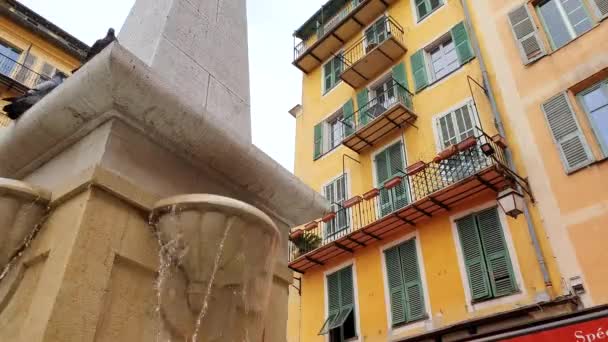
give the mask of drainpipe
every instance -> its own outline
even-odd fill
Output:
[[[471,45],[479,62],[484,84],[487,90],[487,95],[490,102],[495,125],[500,135],[506,137],[505,131],[500,112],[499,111],[489,78],[487,68],[479,47],[476,35],[473,28],[470,12],[468,6],[467,0],[461,0],[464,12],[465,20],[469,30]],[[537,234],[533,224],[529,210],[527,201],[524,207],[524,214],[527,224],[528,229],[534,248],[537,260],[540,267],[546,288],[552,288],[552,284],[543,254],[539,243]],[[508,165],[513,170],[515,170],[514,164],[510,150],[506,148],[505,153]]]

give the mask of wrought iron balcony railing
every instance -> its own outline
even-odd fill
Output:
[[[351,115],[343,118],[342,122],[345,135],[342,143],[356,152],[359,152],[367,147],[371,146],[377,141],[383,138],[387,133],[411,123],[416,118],[413,107],[413,94],[405,87],[395,80],[391,78],[383,87],[382,91],[371,91],[373,98],[359,107],[358,110]]]
[[[342,58],[345,65],[344,70],[358,62],[364,57],[380,46],[389,39],[395,39],[404,46],[404,29],[396,22],[394,18],[388,16],[379,20],[369,28],[363,38],[354,43],[343,52]]]
[[[30,89],[34,87],[41,82],[49,79],[49,77],[40,74],[19,62],[5,55],[0,53],[0,74],[5,76],[25,87]]]
[[[507,166],[503,141],[487,135],[479,129],[477,136],[471,137],[441,153],[431,163],[417,162],[384,183],[382,187],[376,188],[338,204],[333,204],[336,210],[317,221],[313,221],[303,228],[292,231],[289,244],[289,257],[290,267],[299,272],[323,263],[336,255],[354,250],[381,238],[390,232],[408,225],[415,226],[418,221],[430,217],[459,203],[476,194],[489,189],[497,192],[506,184],[509,175],[515,175]]]

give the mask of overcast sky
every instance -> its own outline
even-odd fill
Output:
[[[253,140],[255,144],[289,170],[293,170],[295,134],[295,120],[288,114],[288,110],[301,101],[301,72],[291,64],[293,56],[293,42],[292,33],[327,0],[248,0],[249,38],[249,50],[251,81],[252,117]],[[83,41],[90,45],[96,40],[104,36],[109,26],[119,31],[135,0],[19,0],[24,4]]]

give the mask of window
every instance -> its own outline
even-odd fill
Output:
[[[345,137],[353,133],[355,128],[354,119],[354,108],[353,100],[350,99],[335,113],[325,120],[321,122],[314,127],[314,144],[313,159],[317,159],[339,146],[340,146]]]
[[[324,82],[323,89],[323,93],[327,93],[327,92],[335,87],[340,81],[340,75],[342,71],[342,66],[341,53],[337,56],[336,56],[327,62],[323,67],[323,78]]]
[[[335,218],[325,224],[325,237],[330,238],[334,237],[339,233],[345,231],[349,226],[349,221],[348,210],[343,208],[342,204],[347,198],[347,175],[344,174],[325,186],[324,191],[325,198],[332,204],[332,210],[337,213]]]
[[[570,41],[580,35],[592,28],[593,24],[582,1],[584,0],[548,0],[540,3],[537,8],[545,28],[548,34],[553,47],[557,49],[563,46]]]
[[[438,40],[418,51],[411,56],[411,61],[416,90],[420,91],[425,88],[430,84],[437,81],[453,72],[469,61],[474,58],[467,31],[463,21],[452,28],[450,32]]]
[[[365,41],[366,53],[367,53],[377,46],[383,42],[389,37],[390,33],[389,23],[387,18],[383,16],[368,28],[365,31]]]
[[[604,156],[608,156],[608,79],[590,88],[579,94],[579,98],[589,118],[591,125],[603,151]]]
[[[499,217],[497,207],[494,207],[462,218],[456,221],[457,228],[469,285],[472,301],[477,302],[509,295],[518,291],[512,265],[503,230]]]
[[[0,74],[7,76],[11,76],[11,74],[20,57],[21,51],[18,49],[11,46],[7,43],[0,41]]]
[[[455,70],[459,68],[458,56],[455,49],[455,45],[449,35],[446,40],[440,43],[435,47],[427,51],[427,59],[429,62],[429,72],[431,81],[440,79]]]
[[[47,79],[51,79],[54,74],[56,70],[56,68],[52,65],[46,62],[42,65],[41,74],[43,77],[38,78],[38,83],[44,82]]]
[[[392,325],[397,326],[417,320],[424,319],[426,315],[422,285],[415,238],[404,243],[386,250],[385,255],[389,293]]]
[[[436,119],[437,132],[439,137],[440,149],[445,149],[460,142],[469,137],[475,135],[475,123],[476,121],[473,115],[474,111],[471,105],[468,104],[454,111],[444,115]]]
[[[36,63],[37,57],[31,54],[27,54],[23,63],[23,67],[20,67],[15,77],[15,79],[21,83],[30,87],[35,86],[32,83],[33,79],[33,75],[35,75],[31,70],[34,64]]]
[[[420,21],[426,17],[433,12],[443,4],[443,0],[415,0],[415,5],[418,18],[418,21]]]
[[[355,317],[354,294],[353,276],[352,265],[327,276],[326,280],[327,288],[328,310],[328,315],[318,335],[324,335],[329,334],[329,338],[330,342],[342,342],[356,337]]]
[[[374,159],[374,164],[377,183],[380,190],[380,209],[381,216],[385,216],[407,205],[409,202],[407,178],[402,178],[402,182],[398,185],[390,189],[386,189],[384,186],[387,182],[398,176],[404,176],[405,160],[402,143],[398,142],[390,146],[377,154]]]

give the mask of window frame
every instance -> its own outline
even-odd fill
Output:
[[[16,67],[20,62],[22,58],[23,54],[23,50],[17,47],[4,39],[0,39],[0,44],[3,48],[13,50],[13,52],[18,53],[15,57],[2,54],[3,58],[7,58],[6,59],[13,62],[7,63],[11,65],[9,70],[5,68],[6,73],[0,69],[0,75],[3,75],[7,77],[12,77],[15,73],[17,68]]]
[[[442,134],[440,123],[441,119],[447,116],[455,115],[454,113],[458,110],[464,107],[468,107],[469,115],[473,124],[473,135],[476,136],[480,133],[477,128],[477,127],[481,128],[481,124],[479,115],[471,98],[469,98],[462,102],[441,113],[434,116],[432,120],[433,120],[433,128],[435,133],[436,151],[440,152],[449,146],[444,147],[443,143],[444,141]],[[457,128],[457,121],[453,121],[456,125]],[[461,142],[463,140],[460,140],[455,143]],[[461,134],[457,133],[457,137]],[[455,117],[452,119],[455,120]]]
[[[340,84],[341,84],[342,80],[340,76],[343,71],[343,63],[340,56],[342,56],[343,52],[344,51],[340,50],[322,65],[321,70],[322,95],[325,96],[334,89]],[[331,64],[332,73],[331,78],[332,76],[332,84],[330,88],[326,89],[326,65]],[[340,70],[337,74],[334,62],[336,60],[338,60],[340,64]]]
[[[431,44],[424,48],[424,56],[429,84],[430,85],[442,79],[447,77],[451,74],[460,69],[461,65],[456,52],[456,48],[455,43],[450,33],[449,32],[436,40]],[[435,69],[433,65],[432,55],[432,51],[438,48],[442,53],[442,57],[445,58],[446,54],[442,52],[445,50],[444,46],[450,43],[454,44],[454,52],[456,55],[456,67],[440,77],[437,77]]]
[[[324,241],[333,241],[339,233],[349,229],[351,227],[352,219],[350,215],[350,210],[346,210],[345,222],[345,226],[337,229],[338,214],[329,222],[323,224],[323,237],[322,237]],[[342,178],[346,178],[343,182],[344,186],[343,192],[344,196],[343,200],[339,203],[341,204],[350,198],[350,172],[346,171],[334,177],[322,185],[321,191],[321,195],[329,201],[326,194],[326,188],[333,184],[334,194],[332,195],[337,197],[337,184]],[[331,233],[329,231],[329,227],[330,223],[336,225]],[[332,201],[331,204],[332,208],[335,206]]]
[[[483,310],[497,306],[515,303],[522,300],[527,297],[527,289],[524,283],[518,257],[517,251],[514,244],[507,218],[502,210],[498,209],[498,215],[502,229],[503,234],[509,255],[514,276],[518,291],[506,296],[488,299],[483,301],[473,301],[464,258],[458,230],[457,221],[467,216],[498,206],[497,202],[493,200],[450,216],[450,220],[452,232],[452,238],[456,251],[462,285],[465,293],[466,307],[468,312],[471,313],[479,310]]]
[[[560,1],[561,0],[541,0],[534,3],[535,14],[540,21],[543,31],[553,51],[559,50],[587,32],[593,29],[596,23],[595,18],[591,14],[588,7],[587,1],[583,0],[580,0],[582,8],[590,22],[591,26],[587,31],[577,34],[574,27]],[[565,25],[567,30],[570,35],[570,40],[569,40],[559,47],[555,44],[553,36],[551,34],[544,16],[543,15],[540,10],[541,6],[551,1],[555,1],[557,8],[560,13],[560,17]]]
[[[420,23],[429,17],[436,12],[446,4],[446,0],[437,0],[439,3],[439,5],[433,9],[432,7],[431,9],[431,0],[412,0],[412,6],[413,10],[416,20],[416,24]],[[424,2],[426,7],[427,5],[430,10],[425,15],[421,16],[418,9],[418,5],[420,2]]]
[[[387,316],[387,324],[389,335],[399,335],[406,331],[424,327],[425,323],[431,321],[430,308],[430,300],[421,244],[418,231],[414,231],[396,240],[381,246],[380,250],[382,265],[383,283],[385,295],[385,304]],[[425,317],[396,325],[392,324],[393,319],[392,315],[390,291],[390,286],[388,278],[387,262],[386,257],[386,251],[411,241],[414,240],[416,250],[419,274],[424,304],[426,313]]]
[[[346,341],[361,341],[360,315],[359,304],[357,274],[357,268],[355,259],[350,259],[332,268],[328,269],[323,272],[324,284],[324,317],[321,321],[325,321],[329,315],[329,305],[328,282],[328,276],[348,267],[352,267],[353,289],[353,298],[354,304],[353,310],[355,317],[354,316],[355,337]],[[329,341],[329,332],[324,338],[325,341]]]
[[[583,97],[588,94],[598,89],[602,89],[604,94],[607,100],[608,98],[608,79],[605,79],[589,87],[576,94],[576,98],[584,113],[593,131],[594,137],[597,142],[604,157],[608,157],[608,136],[603,139],[599,129],[596,124],[591,115],[591,113],[584,100]]]

